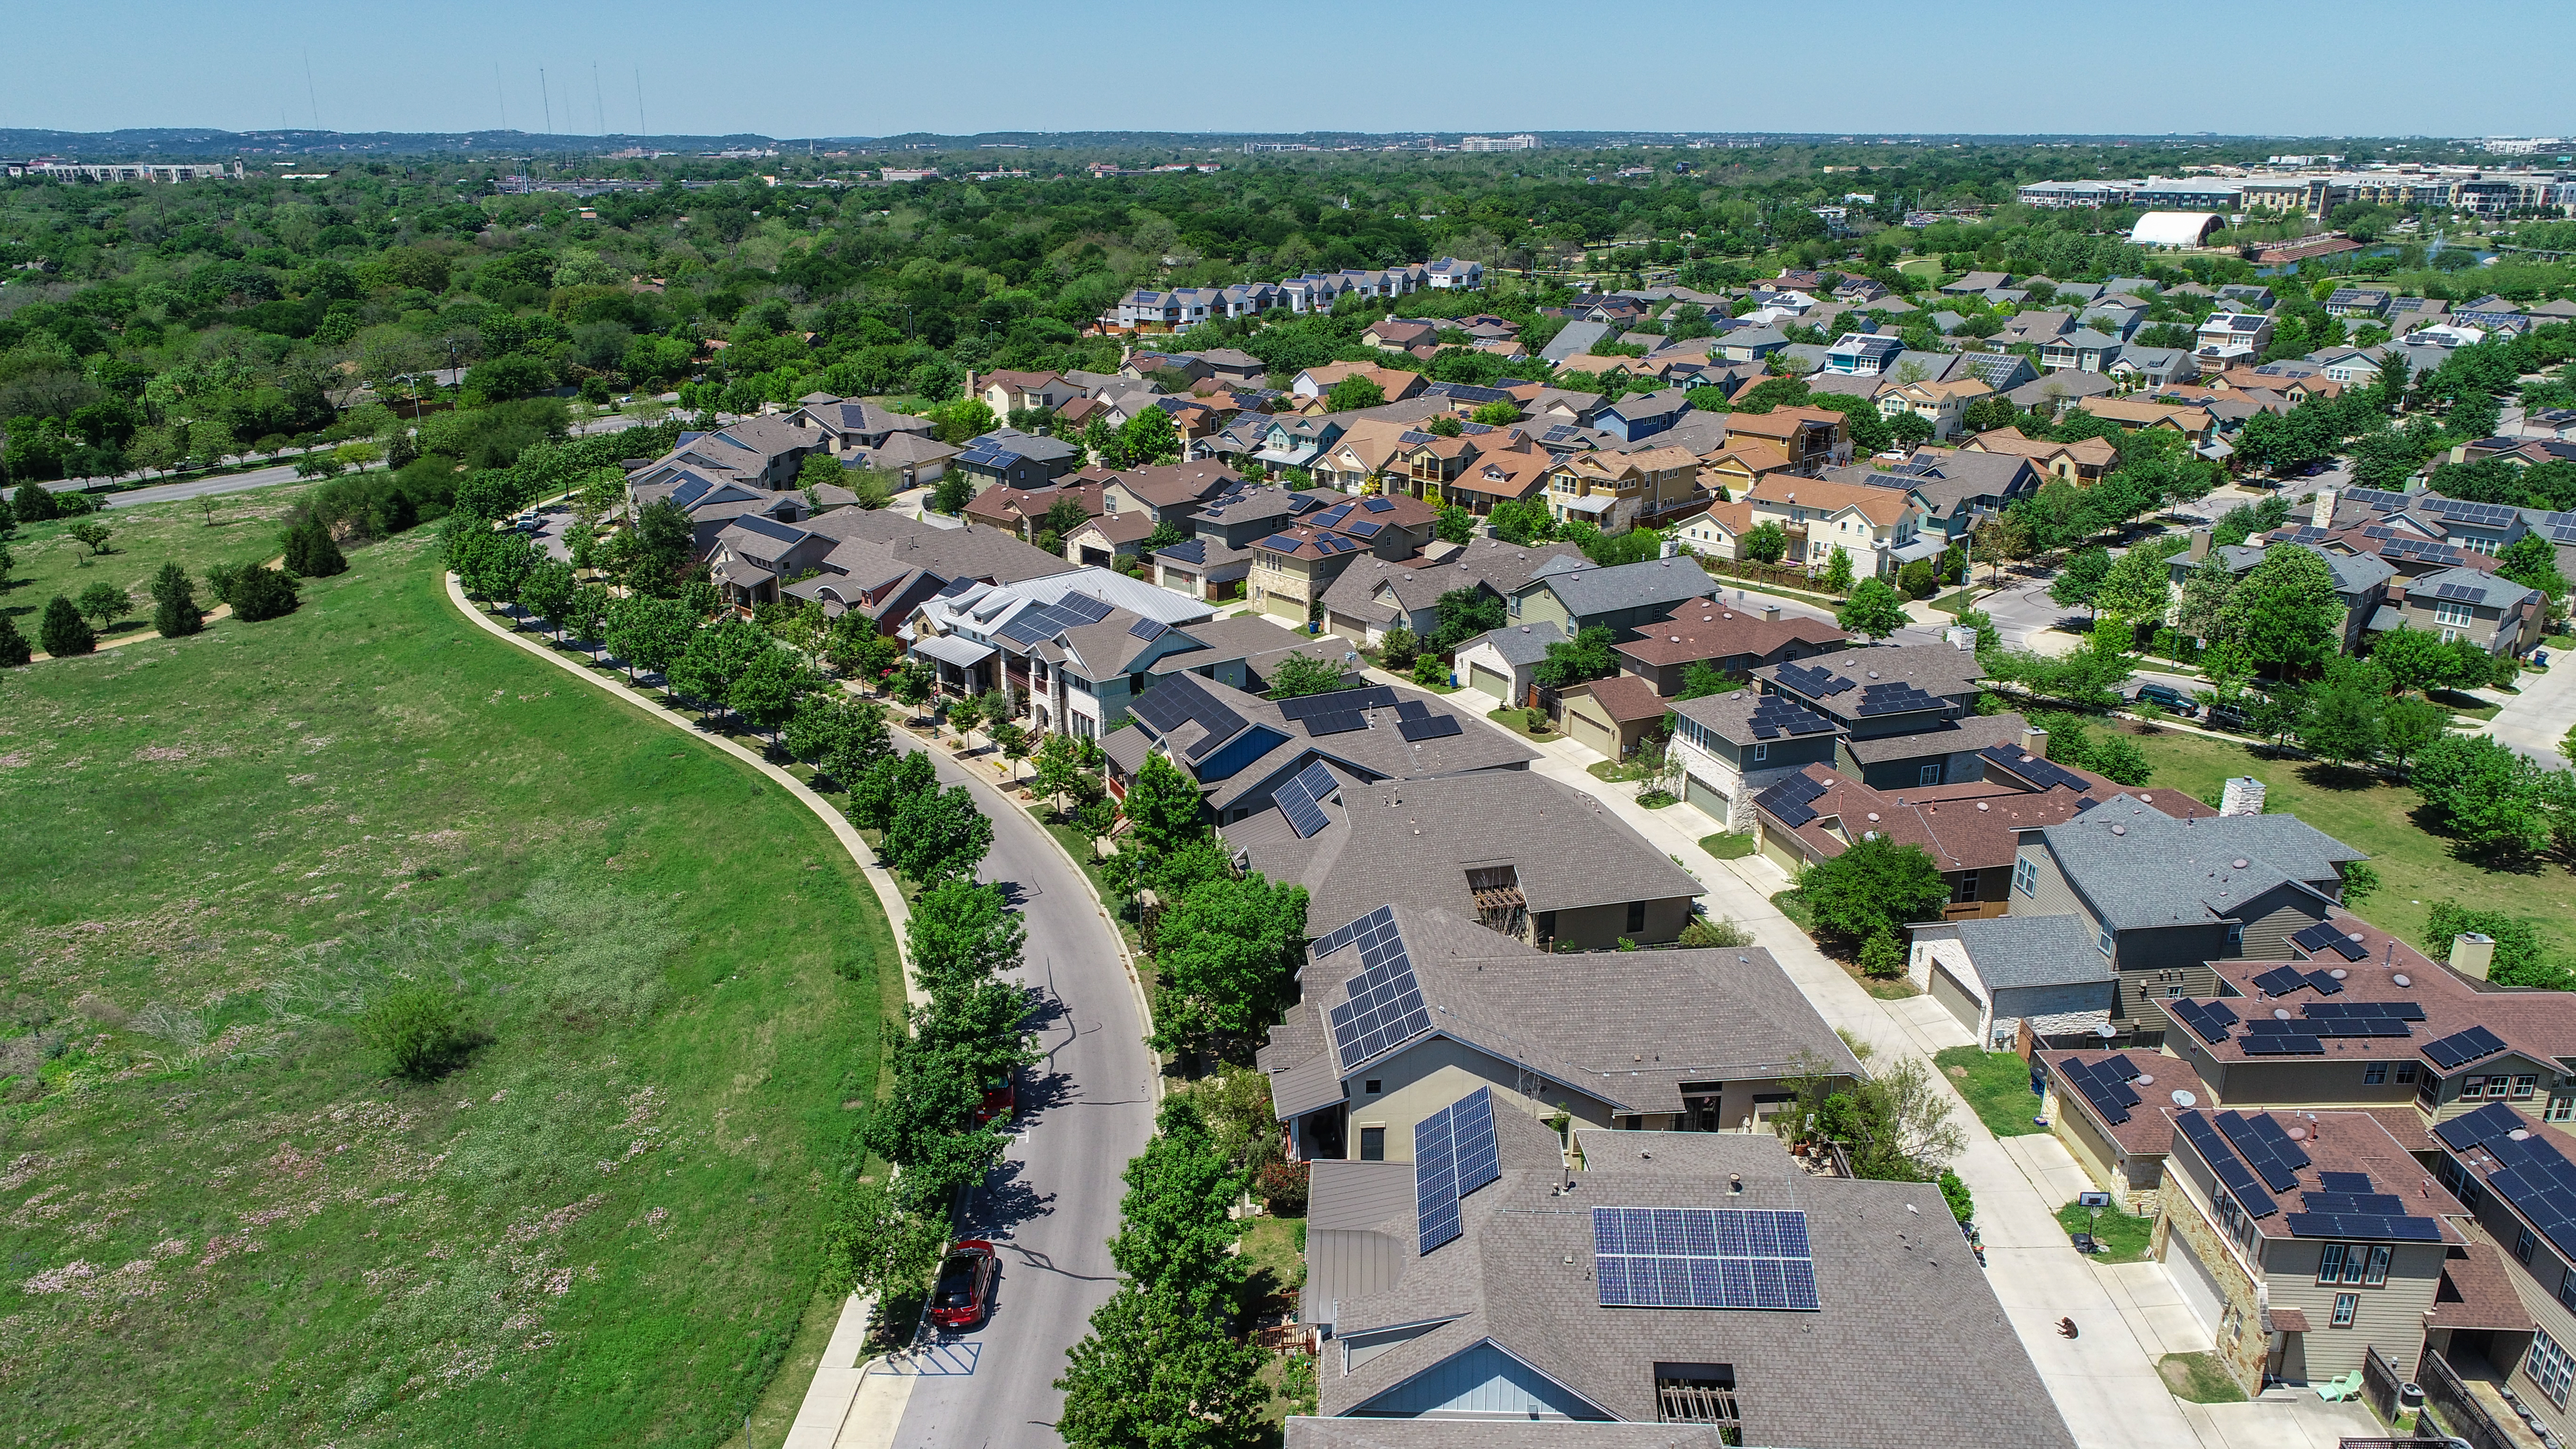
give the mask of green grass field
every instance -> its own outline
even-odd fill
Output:
[[[2155,1218],[2134,1216],[2116,1207],[2097,1210],[2085,1208],[2078,1203],[2068,1203],[2057,1212],[2058,1222],[2070,1233],[2091,1232],[2102,1250],[2090,1260],[2102,1264],[2118,1264],[2144,1261],[2148,1255]]]
[[[315,484],[290,484],[215,497],[212,518],[193,500],[111,509],[89,516],[110,528],[109,553],[95,558],[67,532],[74,519],[23,525],[3,544],[15,558],[7,586],[0,588],[0,611],[14,619],[21,634],[34,643],[43,607],[56,594],[75,597],[96,582],[110,582],[127,589],[137,611],[99,631],[101,642],[150,630],[151,600],[148,583],[165,562],[178,562],[196,580],[199,605],[211,608],[214,603],[203,582],[205,568],[216,563],[249,563],[277,557],[286,515]]]
[[[759,1405],[759,1439],[776,1443],[795,1401],[772,1377],[830,1328],[815,1295],[823,1175],[880,1082],[879,1034],[901,998],[893,944],[871,891],[820,821],[747,766],[657,724],[481,631],[450,607],[422,535],[354,553],[349,573],[309,583],[296,615],[0,674],[0,1245],[12,1267],[0,1280],[0,1378],[28,1442],[291,1444],[719,1444]],[[389,1077],[351,1025],[364,1003],[404,979],[451,987],[487,1041],[453,1074],[424,1086]]]
[[[2131,735],[2154,769],[2149,788],[2177,788],[2215,805],[2229,776],[2251,775],[2266,782],[2266,811],[2295,814],[2318,829],[2370,854],[2372,868],[2383,882],[2380,892],[2352,909],[2364,919],[2423,947],[2426,906],[2442,898],[2531,918],[2559,951],[2576,951],[2576,887],[2564,865],[2543,861],[2524,871],[2496,871],[2456,857],[2448,840],[2424,830],[2415,817],[2421,801],[2413,790],[2307,762],[2276,759],[2239,745],[2176,730]]]
[[[2048,1130],[2033,1123],[2042,1101],[2029,1090],[2030,1067],[2020,1057],[2010,1052],[1990,1053],[1971,1045],[1941,1049],[1934,1059],[1952,1086],[1965,1098],[1989,1132],[1998,1137],[2034,1134]]]

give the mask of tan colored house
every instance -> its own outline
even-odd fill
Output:
[[[1765,522],[1779,523],[1789,539],[1783,562],[1824,566],[1838,547],[1850,556],[1859,577],[1894,572],[1894,552],[1913,542],[1925,513],[1922,503],[1907,490],[1836,482],[1775,472],[1757,481],[1746,495],[1755,526]]]
[[[1740,500],[1762,479],[1772,474],[1795,474],[1789,455],[1776,444],[1757,438],[1730,441],[1702,459],[1701,485],[1712,494]]]
[[[1740,545],[1741,537],[1755,526],[1751,503],[1743,501],[1713,503],[1676,521],[1674,528],[1681,547],[1704,556],[1732,560],[1741,558]]]
[[[1615,762],[1635,754],[1646,739],[1662,731],[1668,706],[1649,680],[1633,674],[1623,674],[1572,687],[1562,693],[1565,728],[1569,738]]]
[[[1404,451],[1403,434],[1414,429],[1414,424],[1380,419],[1363,419],[1352,422],[1336,441],[1319,454],[1309,466],[1316,484],[1355,495],[1383,482]]]
[[[1521,436],[1514,447],[1484,452],[1442,486],[1442,502],[1465,507],[1480,517],[1489,514],[1496,502],[1522,501],[1537,497],[1544,488],[1553,457]]]
[[[2214,418],[2204,409],[2171,406],[2103,397],[2079,399],[2073,409],[2117,424],[2128,432],[2148,428],[2169,428],[2181,434],[2196,446],[2206,440],[2214,425]]]
[[[998,418],[1007,418],[1012,411],[1024,409],[1059,409],[1082,394],[1081,389],[1057,373],[999,370],[975,376],[970,382],[968,393],[984,400]]]
[[[1290,391],[1308,413],[1327,411],[1325,399],[1335,385],[1348,378],[1361,377],[1375,383],[1389,402],[1401,401],[1417,394],[1427,385],[1422,374],[1358,362],[1335,362],[1303,370],[1292,381]]]
[[[2034,1115],[2048,1118],[2051,1130],[2097,1186],[2113,1195],[2118,1210],[2142,1216],[2154,1213],[2175,1134],[2172,1114],[2162,1109],[2177,1091],[2191,1094],[2196,1101],[2209,1101],[2205,1088],[2186,1061],[2143,1049],[2125,1051],[2038,1051],[2031,1058],[2043,1073],[2047,1092],[2033,1104]],[[2125,1087],[2142,1100],[2132,1107],[2111,1084]],[[2161,1099],[2153,1109],[2145,1106],[2150,1097]]]
[[[1680,507],[1700,495],[1700,459],[1685,448],[1657,447],[1630,453],[1595,451],[1576,453],[1547,471],[1550,513],[1561,522],[1575,520],[1592,523],[1606,532],[1621,532],[1646,518]]]
[[[1847,416],[1835,410],[1800,407],[1779,407],[1766,414],[1731,413],[1727,420],[1727,441],[1731,445],[1741,439],[1758,439],[1778,448],[1788,457],[1791,471],[1808,475],[1850,462],[1852,445]]]
[[[2096,481],[2117,465],[2117,450],[2107,441],[2095,438],[2067,444],[2028,437],[2016,428],[2008,426],[1973,435],[1960,444],[1961,449],[2024,457],[2042,472],[2057,478],[2086,483]]]
[[[1960,430],[1965,409],[1980,398],[1994,394],[1995,389],[1975,377],[1964,377],[1949,381],[1918,381],[1891,387],[1876,398],[1880,415],[1891,419],[1909,412],[1931,424],[1935,440],[1947,440]]]

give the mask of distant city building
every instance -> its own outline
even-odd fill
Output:
[[[1457,149],[1464,152],[1495,152],[1539,149],[1541,144],[1535,134],[1523,133],[1507,137],[1469,136],[1462,138]]]
[[[39,158],[21,162],[8,162],[2,167],[8,177],[51,176],[106,182],[177,182],[223,179],[243,179],[242,163],[75,163],[52,158]]]

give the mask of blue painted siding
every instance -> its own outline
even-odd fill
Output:
[[[1487,1342],[1475,1345],[1360,1406],[1353,1415],[1368,1417],[1413,1417],[1450,1414],[1489,1414],[1525,1417],[1532,1402],[1541,1404],[1543,1417],[1605,1421],[1611,1418],[1565,1387],[1527,1367]]]

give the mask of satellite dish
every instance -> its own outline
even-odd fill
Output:
[[[2400,987],[2411,987],[2411,978],[2403,973],[2392,976],[2392,983]]]
[[[2179,1107],[2188,1108],[2194,1106],[2196,1101],[2194,1094],[2187,1090],[2177,1089],[2171,1092],[2171,1100]]]
[[[2106,1040],[2115,1038],[2118,1034],[2118,1029],[2106,1023],[2095,1027],[2096,1034]]]

